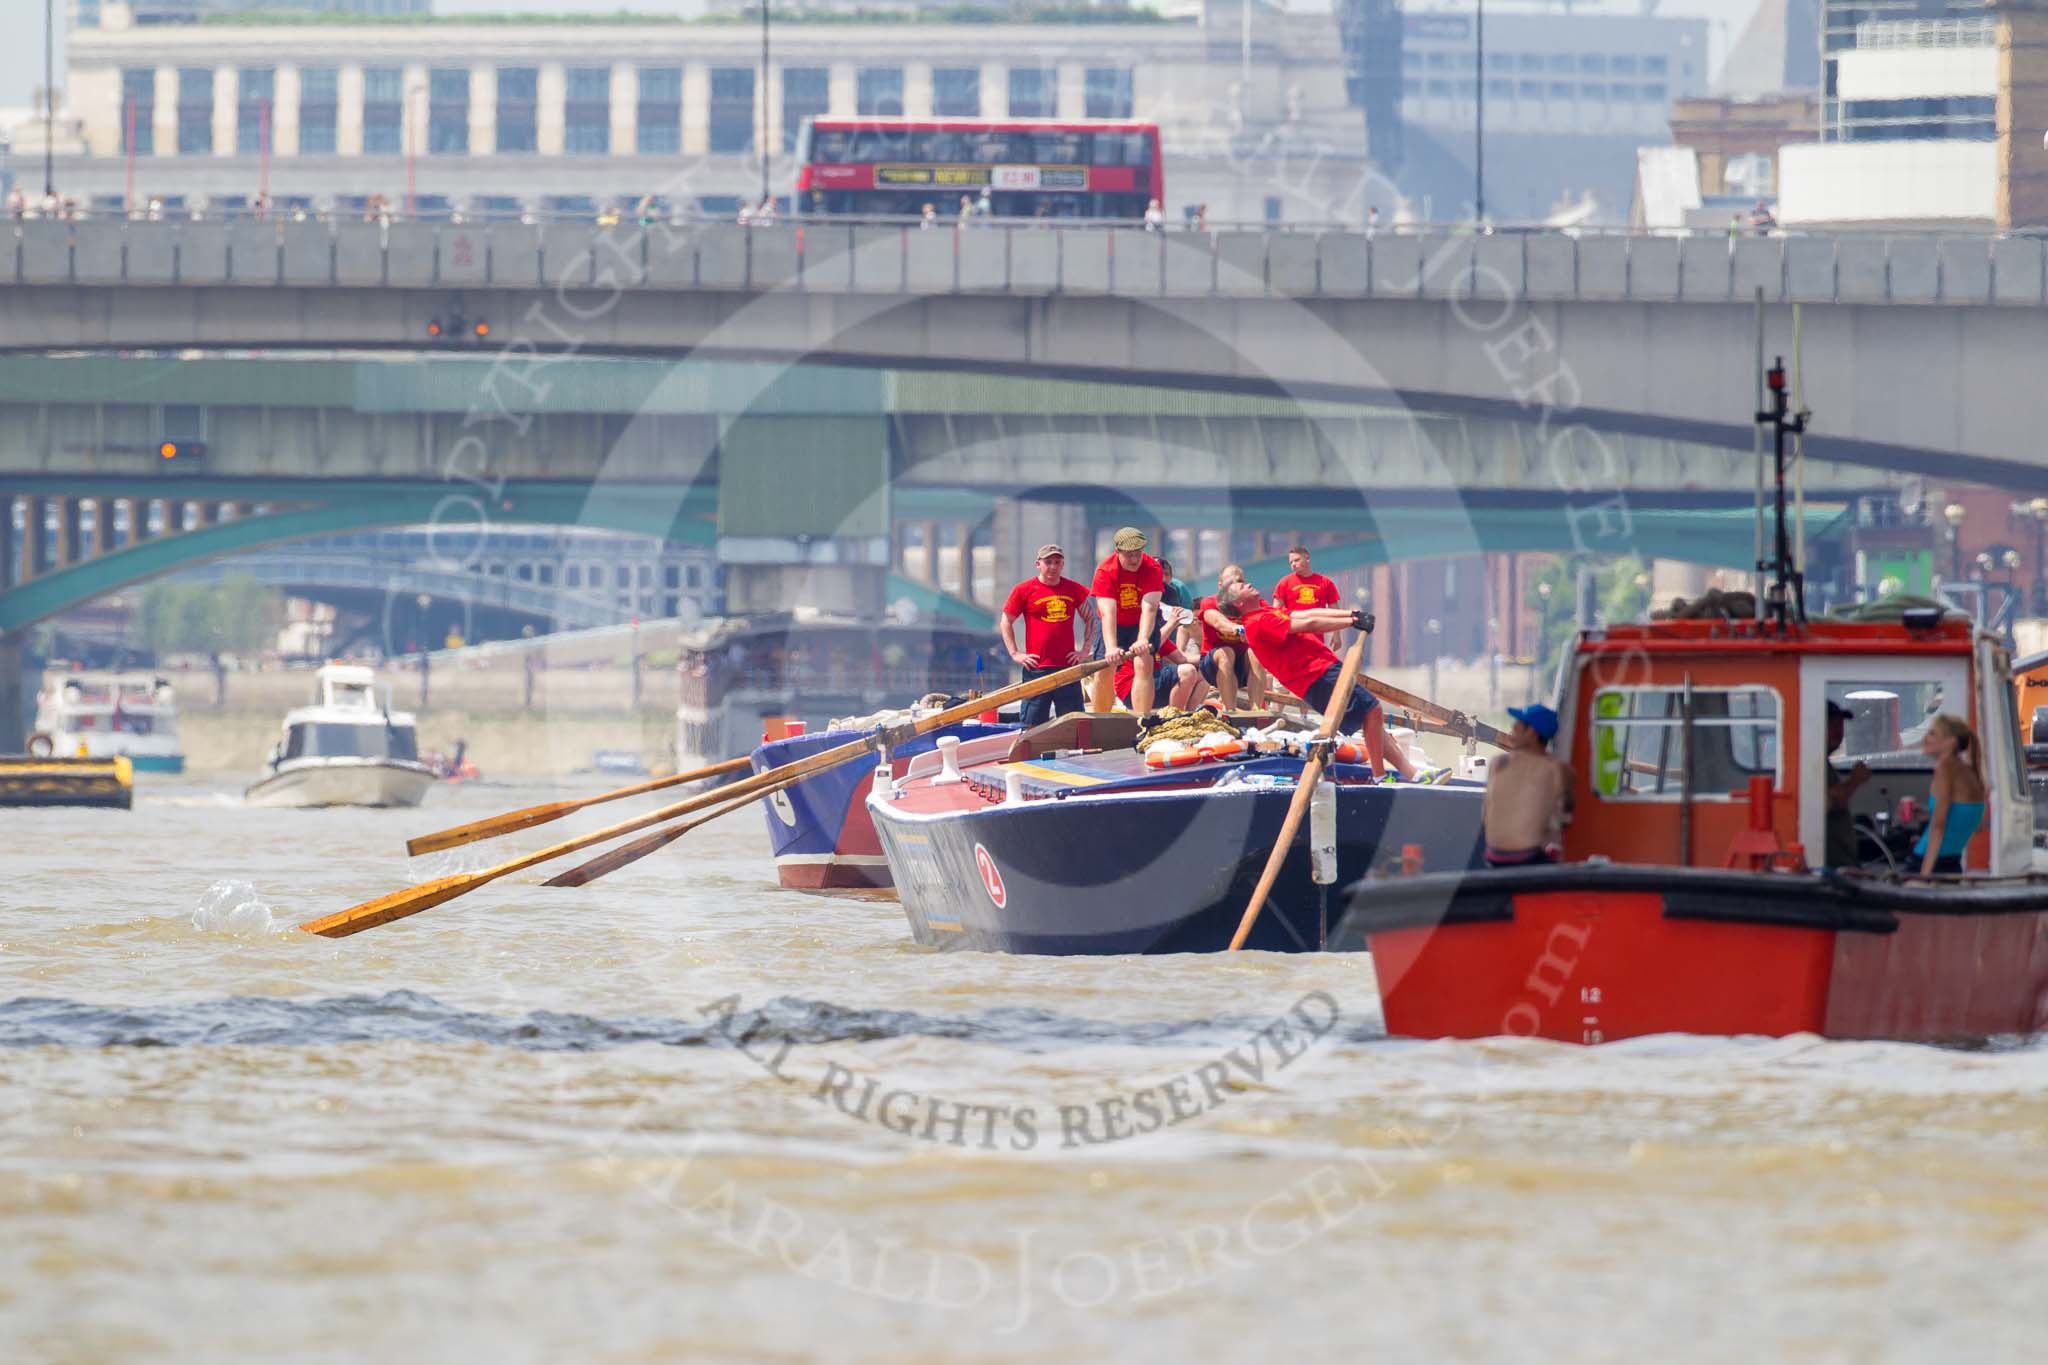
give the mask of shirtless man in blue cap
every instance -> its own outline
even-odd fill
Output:
[[[1553,851],[1571,814],[1573,776],[1568,766],[1548,751],[1558,731],[1559,718],[1551,708],[1538,704],[1508,710],[1515,722],[1510,737],[1512,750],[1492,760],[1482,813],[1486,840],[1485,861],[1489,867],[1514,867],[1551,864],[1558,860]]]

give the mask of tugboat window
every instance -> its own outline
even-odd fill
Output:
[[[1592,741],[1595,791],[1604,799],[1677,801],[1685,791],[1686,710],[1682,690],[1676,686],[1602,690],[1595,697]],[[1697,800],[1727,800],[1756,774],[1779,776],[1781,706],[1775,690],[1762,687],[1723,689],[1694,687],[1691,695],[1692,765],[1691,795]]]

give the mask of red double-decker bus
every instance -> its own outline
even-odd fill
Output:
[[[963,194],[978,201],[986,189],[991,216],[1011,218],[1141,219],[1151,201],[1164,199],[1158,125],[1147,122],[1083,119],[1012,120],[870,117],[842,118],[819,117],[804,120],[797,147],[796,210],[808,216],[920,216],[926,203],[951,218]]]

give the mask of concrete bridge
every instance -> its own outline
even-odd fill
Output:
[[[2048,482],[2033,435],[2044,427],[2048,242],[2034,238],[1911,236],[1722,237],[1204,233],[1060,228],[659,225],[606,228],[347,223],[140,223],[115,220],[16,224],[11,263],[0,245],[0,343],[12,349],[420,347],[432,322],[479,321],[523,363],[561,352],[805,358],[850,365],[1137,381],[1170,387],[1372,402],[1405,410],[1537,422],[1551,458],[1607,476],[1610,453],[1583,451],[1584,436],[1643,435],[1739,450],[1749,447],[1754,386],[1751,300],[1763,292],[1771,348],[1790,352],[1789,304],[1805,303],[1806,398],[1818,415],[1808,449],[1815,457],[2023,486]]]

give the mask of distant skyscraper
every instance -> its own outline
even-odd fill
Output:
[[[1363,110],[1367,128],[1369,157],[1387,174],[1399,170],[1403,156],[1401,88],[1403,21],[1398,0],[1340,0],[1339,13],[1340,34],[1347,61],[1346,89],[1349,102]]]
[[[1821,0],[1821,135],[1823,141],[1991,140],[1995,135],[1995,20],[1985,0]],[[1959,63],[1951,55],[1960,50],[1974,54],[1976,60]]]

